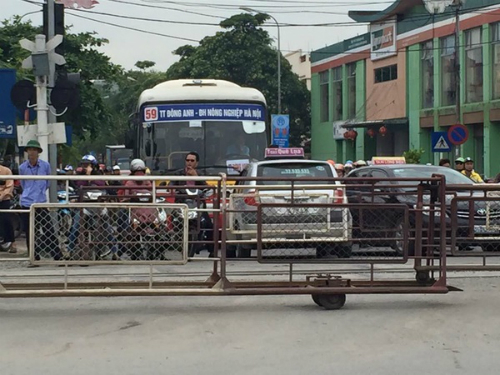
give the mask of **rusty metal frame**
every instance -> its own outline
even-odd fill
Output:
[[[205,282],[184,282],[178,281],[166,282],[153,280],[152,269],[150,264],[150,280],[143,282],[121,282],[81,283],[69,281],[67,264],[65,268],[65,277],[63,282],[40,283],[0,283],[0,298],[18,297],[115,296],[217,295],[267,295],[290,294],[317,295],[374,294],[413,294],[417,293],[442,294],[454,289],[446,285],[446,253],[443,249],[443,238],[441,242],[439,276],[437,280],[430,278],[424,281],[380,280],[374,280],[374,264],[378,262],[364,260],[360,262],[349,261],[346,263],[362,263],[370,265],[370,280],[353,280],[330,275],[321,275],[311,271],[304,281],[293,280],[293,266],[294,262],[290,262],[290,281],[230,281],[227,272],[227,213],[227,192],[234,187],[228,185],[227,176],[221,175],[217,180],[217,189],[220,193],[214,201],[214,232],[215,258],[208,260],[213,262],[212,274]],[[367,179],[358,178],[349,182],[363,182],[363,186],[373,186],[374,182],[388,181],[388,187],[392,187],[389,181],[422,182],[437,181],[438,186],[443,179],[409,179],[374,178],[366,185]],[[291,180],[285,179],[291,182],[291,195],[302,179]],[[405,242],[408,243],[408,230],[404,230]],[[403,204],[405,208],[405,217],[409,216],[409,208]],[[403,263],[402,261],[394,262],[385,260],[379,263]],[[150,176],[150,180],[158,180],[157,176]],[[195,180],[200,181],[210,177],[200,177]],[[343,205],[335,204],[335,209],[349,204]],[[344,179],[332,179],[332,181],[347,181]],[[105,175],[94,179],[106,179]],[[340,185],[333,185],[331,189],[336,189]],[[335,274],[340,274],[343,270],[336,270]],[[182,181],[191,179],[183,176]],[[62,176],[54,176],[59,181]],[[405,260],[409,260],[406,250]],[[136,179],[141,180],[148,179],[143,177]],[[326,181],[322,178],[315,180]],[[256,177],[249,177],[250,181]],[[219,228],[220,223],[224,224]]]

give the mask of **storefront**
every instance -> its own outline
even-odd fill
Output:
[[[442,131],[459,122],[469,127],[470,137],[460,149],[461,155],[475,158],[477,170],[489,177],[500,172],[500,153],[495,151],[495,145],[500,144],[500,5],[497,0],[469,0],[459,9],[460,45],[455,53],[455,8],[446,8],[444,13],[430,17],[422,0],[397,0],[384,11],[349,11],[350,17],[356,21],[370,24],[369,33],[312,52],[312,158],[345,160],[348,155],[350,159],[368,159],[376,155],[400,155],[408,149],[424,149],[423,162],[437,163],[440,157],[454,157],[453,153],[432,153],[432,132]],[[457,76],[460,80],[460,111],[457,117]],[[355,131],[345,139],[339,130],[333,135],[335,126],[340,129]],[[456,65],[461,68],[457,75]]]

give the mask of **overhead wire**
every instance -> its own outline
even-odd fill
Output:
[[[66,13],[72,16],[120,28],[147,34],[155,35],[175,39],[198,43],[199,40],[151,31],[104,21],[81,15],[72,13]],[[68,9],[78,12],[82,12],[88,15],[92,14],[108,16],[122,18],[133,19],[141,21],[154,22],[159,22],[190,25],[211,26],[219,26],[219,24],[215,24],[198,22],[188,22],[165,20],[118,15],[111,13],[88,11],[84,11],[80,9]],[[349,51],[340,51],[336,53],[329,51],[319,51],[323,48],[318,49],[313,51],[309,51],[305,49],[300,49],[308,53],[322,54],[332,56],[339,54],[347,55],[366,54],[366,51],[353,52]],[[280,24],[280,27],[305,27],[330,25],[347,26],[347,23],[330,23],[328,24]],[[21,1],[40,6],[44,4],[31,0],[21,0]],[[280,49],[283,52],[294,52],[299,49],[291,50]],[[491,12],[490,10],[486,11],[476,12],[482,14]],[[476,45],[483,44],[490,44],[494,42],[482,42]],[[416,49],[407,52],[414,52],[421,51],[421,49]],[[357,21],[348,24],[361,25]],[[429,19],[429,14],[423,14],[422,16]],[[435,47],[434,50],[444,49],[442,47]],[[111,0],[110,1],[122,2],[125,0]],[[277,26],[273,24],[268,25],[261,25],[264,26]],[[459,48],[465,46],[459,44]]]

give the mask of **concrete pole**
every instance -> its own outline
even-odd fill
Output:
[[[48,161],[48,112],[47,87],[47,76],[40,76],[36,78],[36,86],[37,104],[36,108],[37,114],[37,120],[38,130],[37,137],[43,152],[40,156],[40,159]],[[39,53],[44,53],[46,48],[46,42],[45,35],[36,35],[35,44],[35,51]]]
[[[281,114],[281,61],[280,40],[280,29],[279,24],[275,17],[267,13],[266,13],[268,16],[274,20],[277,26],[277,61],[278,65],[277,70],[278,78],[277,76],[278,84],[278,99],[277,97],[278,114]]]

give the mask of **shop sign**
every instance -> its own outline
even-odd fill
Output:
[[[334,121],[333,124],[333,139],[338,140],[344,140],[344,133],[348,130],[343,127],[343,126],[347,122],[343,121]]]
[[[396,47],[397,36],[396,31],[396,21],[393,19],[386,22],[374,24],[370,25],[371,45],[371,60],[378,60],[397,54]]]

